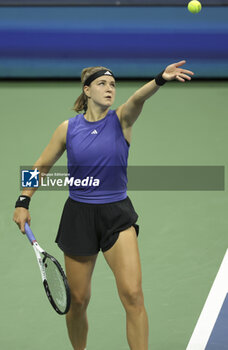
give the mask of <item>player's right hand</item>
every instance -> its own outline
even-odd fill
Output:
[[[17,207],[14,212],[13,219],[13,220],[18,226],[22,233],[25,234],[25,230],[24,226],[27,221],[30,227],[31,219],[30,214],[28,209],[21,207]]]

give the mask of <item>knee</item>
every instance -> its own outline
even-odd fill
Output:
[[[126,310],[134,308],[134,309],[141,310],[143,307],[144,309],[144,298],[143,294],[142,289],[141,287],[137,287],[133,288],[128,288],[121,292],[121,299],[124,306]]]
[[[90,297],[90,293],[80,293],[77,291],[71,291],[71,307],[74,311],[78,312],[82,312],[85,311],[89,303]]]

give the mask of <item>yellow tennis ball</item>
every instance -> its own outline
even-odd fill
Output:
[[[194,13],[198,13],[200,12],[202,7],[201,3],[197,0],[193,0],[189,2],[188,5],[188,9],[190,12],[196,14]]]

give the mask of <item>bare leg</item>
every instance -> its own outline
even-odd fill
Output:
[[[66,316],[66,321],[70,340],[74,349],[75,350],[84,350],[86,347],[87,336],[88,330],[88,321],[86,311],[90,299],[91,291],[91,279],[97,256],[98,255],[79,257],[70,257],[65,255],[66,272],[71,292],[71,306],[69,311]]]
[[[127,339],[131,350],[148,350],[148,320],[146,311],[144,305],[144,299],[142,289],[142,280],[140,260],[136,233],[134,227],[132,227],[122,232],[121,232],[117,241],[112,248],[105,252],[104,256],[115,276],[119,295],[126,312]]]

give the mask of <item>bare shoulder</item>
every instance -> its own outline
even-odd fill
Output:
[[[54,133],[61,143],[65,144],[66,142],[66,138],[68,126],[69,121],[67,120],[66,120],[62,122],[56,129]]]
[[[59,130],[64,132],[67,131],[69,120],[66,120],[64,121],[59,125],[57,129],[59,129]]]
[[[69,122],[69,120],[64,120],[64,122],[63,122],[57,127],[56,131],[58,130],[59,133],[63,135],[67,133],[68,126]]]

